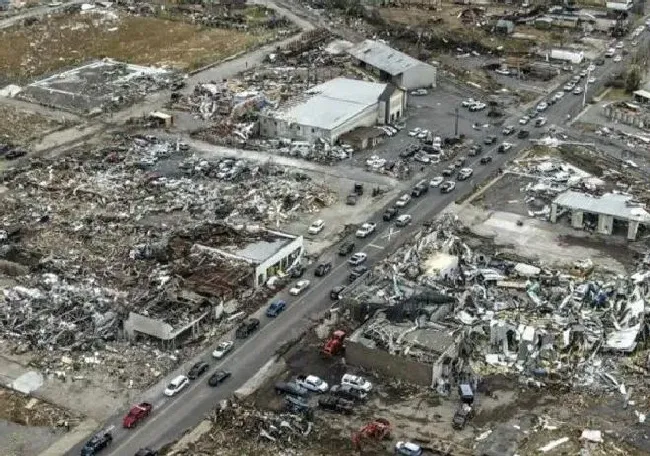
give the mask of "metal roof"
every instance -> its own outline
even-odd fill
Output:
[[[610,215],[622,219],[638,221],[644,223],[650,223],[650,214],[642,207],[632,204],[628,204],[633,200],[632,196],[628,195],[609,193],[603,195],[599,197],[573,191],[567,191],[557,197],[554,201],[557,205],[567,208],[580,210],[591,213]]]
[[[399,75],[410,69],[420,65],[428,65],[402,52],[396,50],[380,42],[371,40],[366,40],[352,47],[348,51],[353,57],[365,63],[381,70],[393,76]]]
[[[315,86],[305,92],[298,102],[277,111],[275,117],[292,123],[330,130],[339,126],[368,108],[378,103],[380,95],[386,90],[387,84],[376,83],[342,78],[337,78]]]

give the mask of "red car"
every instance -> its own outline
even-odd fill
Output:
[[[150,413],[152,409],[152,404],[144,402],[139,404],[132,407],[127,415],[123,418],[123,428],[132,428],[136,426],[138,422],[146,418]]]

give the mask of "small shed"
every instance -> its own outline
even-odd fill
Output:
[[[159,127],[169,128],[174,125],[174,120],[173,115],[166,113],[158,111],[154,111],[149,114],[149,119],[157,123]]]
[[[650,103],[650,92],[645,90],[638,90],[634,92],[633,91],[634,100],[640,103],[644,103],[645,104]]]

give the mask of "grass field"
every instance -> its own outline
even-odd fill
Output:
[[[249,48],[272,37],[272,32],[262,31],[258,33],[201,27],[178,21],[172,21],[151,17],[123,16],[113,13],[104,15],[95,14],[51,17],[29,27],[14,27],[0,31],[0,42],[10,45],[0,46],[0,73],[10,79],[21,82],[93,59],[108,57],[130,63],[172,67],[184,70],[191,70]]]

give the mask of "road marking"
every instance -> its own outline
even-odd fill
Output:
[[[381,237],[383,239],[387,239],[389,243],[390,241],[392,236],[395,235],[399,234],[401,231],[402,230],[396,230],[391,226],[390,228],[389,226],[388,232],[386,235]]]
[[[376,245],[371,243],[367,245],[369,247],[373,247],[381,250],[381,249],[385,249],[384,248],[383,246]]]

